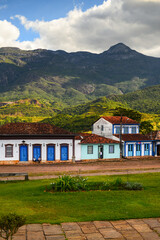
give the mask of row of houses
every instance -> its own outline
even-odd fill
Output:
[[[122,156],[127,157],[160,156],[160,134],[158,131],[146,136],[139,133],[139,123],[127,117],[113,116],[101,117],[101,118],[93,124],[91,134],[86,133],[74,134],[50,124],[44,123],[12,123],[4,125],[0,127],[0,163],[12,163],[40,161],[42,162],[73,161],[100,159],[116,159],[120,158],[120,146],[122,143]]]

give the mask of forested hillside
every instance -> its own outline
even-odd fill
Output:
[[[36,99],[47,104],[52,104],[53,109],[61,110],[67,107],[73,106],[91,101],[103,96],[120,95],[150,86],[160,84],[160,59],[146,56],[133,50],[121,43],[119,43],[108,50],[100,54],[95,54],[87,52],[81,52],[69,53],[62,51],[52,51],[40,49],[32,51],[24,51],[17,48],[0,48],[0,102],[9,101],[15,101],[23,99]]]

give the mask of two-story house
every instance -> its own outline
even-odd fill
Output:
[[[97,121],[93,124],[93,133],[102,136],[116,140],[120,141],[120,137],[121,138],[123,147],[123,156],[126,157],[132,157],[137,156],[135,157],[146,156],[152,156],[153,152],[153,146],[151,138],[149,136],[145,136],[139,133],[139,123],[136,121],[125,116],[124,117],[118,116],[105,116],[103,117],[102,117]]]

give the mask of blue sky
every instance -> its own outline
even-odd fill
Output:
[[[82,51],[86,51],[98,53],[105,51],[111,46],[120,42],[121,42],[138,51],[148,55],[160,57],[160,45],[159,41],[160,37],[160,0],[0,0],[0,47],[18,47],[27,50],[40,48],[54,50],[60,49],[69,52]]]
[[[13,16],[18,15],[22,15],[26,17],[28,19],[33,21],[37,19],[41,20],[50,21],[54,19],[62,18],[66,16],[68,12],[72,10],[76,7],[78,8],[82,8],[83,11],[85,11],[89,8],[93,7],[94,5],[103,3],[103,0],[82,0],[84,1],[78,0],[0,0],[0,20],[6,20],[10,21],[16,26],[20,29],[20,33],[19,39],[20,41],[29,40],[33,40],[38,34],[33,31],[26,31],[24,27],[20,24],[19,20],[15,19],[9,19]]]

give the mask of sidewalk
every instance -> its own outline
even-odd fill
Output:
[[[106,240],[104,239],[111,240],[160,240],[160,218],[156,218],[154,219],[138,219],[115,221],[99,221],[89,222],[67,223],[62,223],[61,225],[39,224],[31,224],[21,227],[12,240]]]

